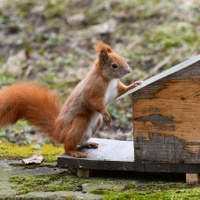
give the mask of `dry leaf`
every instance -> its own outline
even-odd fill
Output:
[[[38,164],[43,163],[41,162],[45,159],[44,158],[43,156],[33,156],[31,157],[26,159],[22,159],[23,162],[28,165],[29,164]]]

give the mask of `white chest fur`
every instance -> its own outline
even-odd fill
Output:
[[[108,104],[114,99],[118,96],[117,86],[118,84],[118,80],[116,79],[114,79],[110,81],[107,89],[106,92],[104,99],[104,104],[106,105]]]

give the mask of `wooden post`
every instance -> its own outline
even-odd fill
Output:
[[[86,169],[76,169],[76,173],[77,177],[83,178],[87,178],[91,177],[94,173],[94,170]]]
[[[196,183],[200,182],[200,174],[191,173],[187,173],[186,176],[186,182],[189,183]]]

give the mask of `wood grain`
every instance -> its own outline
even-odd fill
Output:
[[[186,67],[179,71],[155,82],[139,90],[132,94],[133,106],[133,123],[134,131],[135,153],[135,159],[158,162],[181,163],[200,163],[200,62],[198,61],[190,66]]]

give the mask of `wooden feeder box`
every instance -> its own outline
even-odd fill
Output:
[[[132,99],[133,117],[133,135],[134,141],[120,141],[95,138],[91,140],[100,143],[99,149],[81,149],[89,155],[86,159],[73,158],[64,154],[58,158],[58,165],[64,167],[72,167],[78,169],[79,176],[89,176],[91,170],[118,170],[127,171],[146,172],[187,173],[186,178],[188,182],[199,181],[200,165],[200,54],[147,80],[140,86],[131,90],[119,98],[129,95]]]

